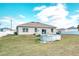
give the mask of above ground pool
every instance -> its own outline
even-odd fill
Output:
[[[46,42],[44,43],[51,41],[61,40],[61,35],[60,35],[54,34],[56,35],[41,35],[40,38],[41,42]]]

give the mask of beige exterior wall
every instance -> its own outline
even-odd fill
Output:
[[[37,28],[37,32],[35,32],[35,28],[28,28],[28,32],[23,32],[23,27],[18,27],[18,34],[24,35],[27,34],[42,34],[42,29],[46,29],[46,34],[56,34],[56,29],[53,30],[53,32],[51,32],[51,28]]]
[[[23,32],[23,27],[18,27],[18,34],[23,34],[21,35],[30,34],[34,34],[34,28],[28,28],[28,32]]]

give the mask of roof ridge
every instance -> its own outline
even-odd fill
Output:
[[[22,26],[33,27],[52,27],[55,28],[53,27],[57,28],[54,26],[50,25],[39,22],[29,22],[27,23],[26,23],[18,25],[18,26]]]

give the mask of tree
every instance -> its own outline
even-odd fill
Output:
[[[77,28],[79,32],[79,24],[77,27]]]

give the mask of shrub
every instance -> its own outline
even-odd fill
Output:
[[[32,34],[35,36],[37,34]]]
[[[39,34],[35,36],[39,37],[42,35]]]
[[[18,35],[18,33],[16,32],[14,32],[14,35]]]

